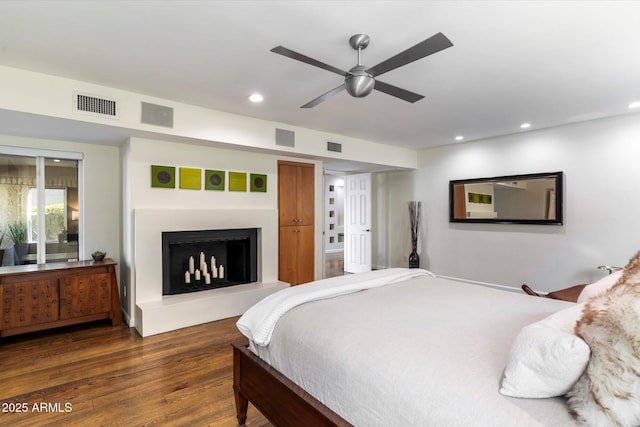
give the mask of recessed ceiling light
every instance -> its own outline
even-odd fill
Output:
[[[57,162],[61,162],[61,160],[59,159],[53,159],[53,161],[57,163]]]
[[[640,102],[633,102],[629,104],[628,108],[632,109],[639,108],[640,106]]]
[[[249,96],[249,100],[254,103],[259,103],[263,101],[264,100],[263,96],[257,93],[255,93]]]
[[[529,123],[522,123],[519,128],[526,129],[531,127],[531,124]]]
[[[455,137],[455,140],[459,141],[464,139],[464,136],[460,135],[459,135]]]

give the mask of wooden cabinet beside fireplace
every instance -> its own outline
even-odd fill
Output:
[[[110,318],[113,325],[121,325],[122,317],[115,271],[116,262],[107,259],[100,262],[87,261],[6,267],[0,270],[0,337],[96,320]]]
[[[284,161],[278,161],[278,196],[279,218],[279,280],[295,285],[309,282],[314,280],[314,177],[315,172],[313,164]]]

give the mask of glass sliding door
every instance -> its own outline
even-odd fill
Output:
[[[0,234],[3,238],[0,247],[2,254],[2,265],[15,265],[24,264],[32,260],[35,261],[36,246],[29,232],[29,219],[27,213],[31,207],[30,191],[37,186],[36,167],[36,158],[30,157],[7,155],[0,155]]]
[[[46,262],[65,261],[78,259],[78,226],[79,222],[78,185],[78,160],[53,159],[45,158],[45,166],[44,213],[45,219],[44,224],[46,239]]]
[[[26,155],[4,154],[0,151],[0,237],[0,266],[70,261],[79,259],[80,209],[78,185],[80,180],[80,160],[49,156],[50,152],[39,153],[25,149]]]

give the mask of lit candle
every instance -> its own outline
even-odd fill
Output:
[[[206,276],[208,273],[208,268],[206,263],[204,261],[201,266],[202,273]]]
[[[194,259],[192,255],[189,259],[189,273],[192,274],[194,273]]]
[[[200,270],[198,269],[196,269],[195,272],[195,280],[197,281],[201,280]]]
[[[216,270],[216,261],[215,256],[211,256],[211,260],[210,265],[211,263],[211,269],[212,271]]]
[[[224,266],[222,265],[220,265],[219,270],[219,278],[222,279],[224,278]]]
[[[218,273],[217,268],[213,267],[211,271],[212,277],[214,278],[218,278]]]
[[[201,252],[200,255],[200,264],[201,266],[204,262],[205,264],[205,256],[203,252]]]
[[[191,283],[191,279],[189,271],[186,271],[185,274],[185,284],[187,284]]]
[[[205,276],[205,284],[211,284],[211,277],[209,273],[205,273],[204,278]]]

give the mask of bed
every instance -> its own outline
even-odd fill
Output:
[[[525,327],[571,308],[575,303],[547,298],[533,298],[525,294],[438,278],[426,271],[413,269],[389,269],[380,271],[323,280],[285,290],[266,298],[248,311],[238,320],[238,328],[248,337],[248,343],[234,344],[234,388],[238,422],[245,424],[248,402],[252,402],[270,421],[279,426],[444,426],[567,426],[578,425],[570,414],[563,396],[538,399],[510,397],[500,393],[501,384],[514,342]]]

